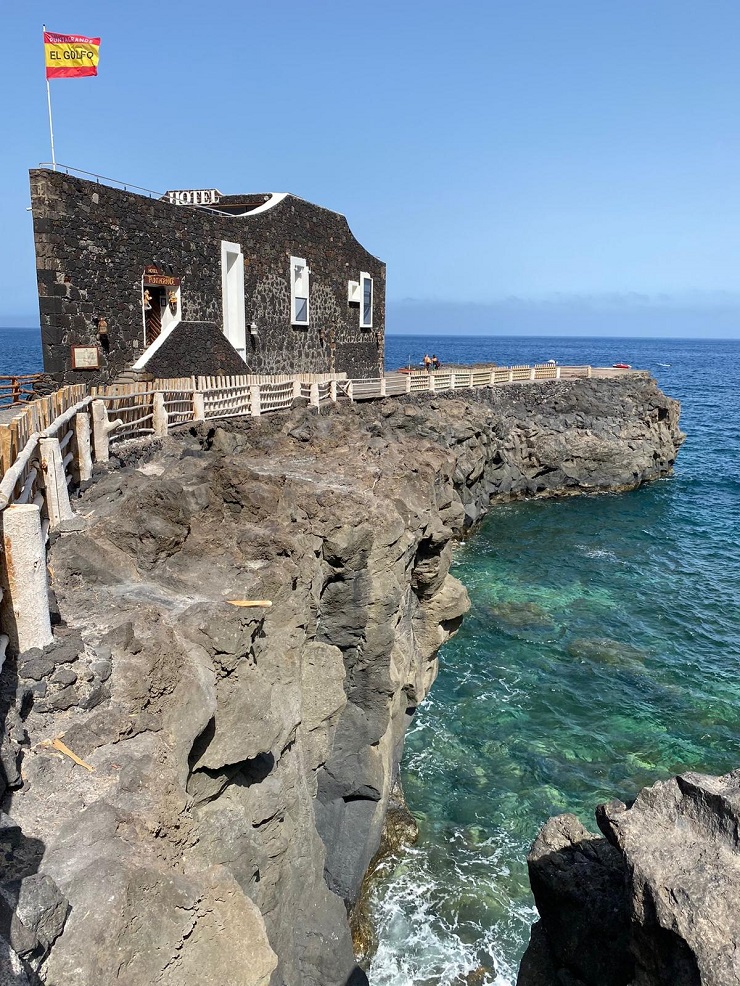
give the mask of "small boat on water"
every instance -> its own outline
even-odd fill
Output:
[[[624,369],[632,369],[631,364],[629,364],[622,362],[617,363],[613,364],[613,368]]]

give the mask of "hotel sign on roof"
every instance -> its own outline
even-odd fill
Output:
[[[172,204],[195,206],[208,206],[217,204],[220,200],[221,194],[217,189],[192,189],[190,190],[174,190],[166,192],[164,198]]]

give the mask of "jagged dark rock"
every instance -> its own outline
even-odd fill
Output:
[[[212,422],[150,444],[128,442],[76,503],[81,523],[56,538],[50,556],[60,616],[59,645],[31,659],[70,666],[77,680],[43,667],[40,679],[23,677],[23,664],[7,661],[0,682],[8,699],[6,734],[20,723],[29,733],[22,750],[22,786],[6,799],[23,878],[37,872],[53,879],[72,908],[38,975],[48,984],[147,986],[238,982],[245,986],[346,986],[366,981],[353,956],[348,918],[380,841],[408,722],[436,678],[438,648],[455,632],[468,606],[466,590],[448,573],[453,541],[476,523],[491,502],[518,497],[625,489],[669,473],[679,446],[678,409],[645,374],[619,379],[516,385],[451,397],[419,395],[368,404],[292,410],[255,419]],[[42,742],[64,734],[64,745],[94,768],[91,773]],[[228,601],[270,600],[271,608],[231,606]]]
[[[721,777],[687,773],[644,789],[630,808],[618,800],[597,808],[597,822],[605,837],[594,836],[570,815],[551,819],[540,833],[528,860],[532,887],[541,917],[521,967],[517,986],[558,986],[570,976],[587,986],[736,986],[740,981],[738,894],[740,887],[740,857],[738,839],[740,820],[740,770]]]
[[[620,853],[605,839],[588,832],[575,816],[566,814],[550,819],[538,835],[528,859],[530,881],[540,915],[553,967],[563,969],[584,983],[598,983],[602,986],[624,986],[632,981],[633,965],[628,948],[629,922],[626,873]],[[536,934],[535,949],[541,943]],[[520,974],[520,984],[527,981]]]

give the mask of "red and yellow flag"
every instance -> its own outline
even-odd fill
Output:
[[[91,76],[97,75],[99,55],[100,38],[90,38],[82,36],[57,34],[44,31],[44,39],[46,74],[46,79]]]

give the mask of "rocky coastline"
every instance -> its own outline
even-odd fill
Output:
[[[121,446],[111,470],[100,473],[74,506],[78,516],[57,534],[49,559],[58,612],[53,647],[7,660],[2,675],[4,801],[1,822],[6,866],[0,890],[3,921],[0,982],[86,986],[112,981],[130,986],[239,983],[243,986],[347,986],[367,981],[353,953],[348,915],[358,900],[364,875],[378,848],[408,723],[435,679],[438,649],[457,629],[468,606],[466,590],[448,573],[453,547],[498,499],[621,491],[670,474],[681,440],[677,407],[645,373],[625,377],[515,385],[450,397],[426,394],[318,410],[298,405],[284,414],[211,423],[144,445]]]
[[[740,770],[718,778],[689,772],[643,789],[630,807],[616,800],[597,807],[596,820],[601,835],[588,831],[573,814],[551,818],[540,831],[528,859],[530,879],[541,920],[532,929],[531,941],[520,968],[517,986],[730,986],[740,983],[740,959],[737,952],[740,930],[737,905],[738,869],[738,828],[740,824]]]

